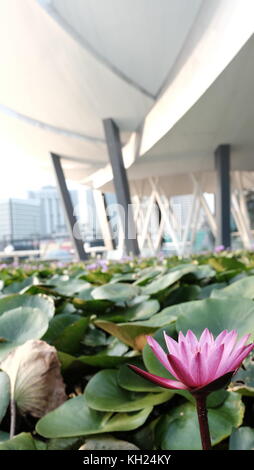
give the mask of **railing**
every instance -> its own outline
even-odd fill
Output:
[[[3,251],[0,251],[0,259],[13,259],[14,262],[18,264],[19,263],[19,259],[22,258],[26,257],[27,258],[30,260],[36,259],[36,257],[41,255],[41,250],[20,250],[16,251],[7,252]]]

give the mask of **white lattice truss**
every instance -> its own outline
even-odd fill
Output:
[[[149,178],[151,192],[149,196],[144,196],[141,184],[137,187],[133,184],[135,194],[132,199],[133,204],[134,220],[136,224],[138,242],[141,254],[145,250],[154,255],[159,253],[164,234],[167,233],[172,241],[172,249],[178,256],[183,256],[191,251],[195,241],[200,219],[202,213],[206,220],[215,239],[217,234],[217,227],[215,218],[204,195],[202,187],[202,181],[194,174],[190,174],[193,186],[192,199],[186,220],[182,221],[178,219],[176,211],[174,206],[170,200],[165,194],[160,184],[160,177]],[[244,248],[249,250],[253,245],[253,236],[250,226],[249,214],[247,209],[241,172],[234,171],[231,176],[231,211],[237,227],[238,232]],[[96,191],[97,210],[101,221],[101,226],[107,249],[112,251],[112,244],[110,238],[110,231],[104,205],[98,191]],[[124,240],[123,231],[120,227],[118,240],[119,242],[118,249],[123,255],[124,251]],[[160,213],[159,221],[154,215],[156,210],[158,215],[158,208]]]

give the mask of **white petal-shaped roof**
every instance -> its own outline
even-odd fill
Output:
[[[0,85],[0,134],[13,142],[42,166],[50,165],[49,152],[58,153],[64,157],[64,166],[68,177],[99,187],[108,184],[112,179],[103,131],[102,120],[109,117],[115,120],[120,130],[126,167],[130,167],[129,174],[131,179],[139,174],[154,175],[161,172],[177,173],[179,165],[197,155],[195,126],[197,110],[188,122],[188,114],[206,95],[212,85],[249,39],[254,30],[253,14],[254,5],[252,0],[144,0],[2,0],[0,20],[0,52],[1,62]],[[203,144],[201,157],[212,149],[215,141],[210,136],[209,119],[201,119],[202,129],[200,140]],[[212,109],[211,121],[215,115],[212,96],[202,108],[207,116],[208,109]],[[225,99],[230,100],[229,91],[235,94],[235,87],[228,87]],[[211,169],[205,163],[204,169]]]

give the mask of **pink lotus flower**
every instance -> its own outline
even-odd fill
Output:
[[[251,334],[244,335],[237,343],[237,334],[236,330],[230,331],[224,330],[215,339],[210,331],[206,328],[203,332],[199,340],[190,329],[185,336],[180,332],[177,342],[164,332],[165,340],[169,354],[165,352],[153,337],[148,336],[147,341],[153,352],[158,359],[163,365],[177,380],[171,380],[147,372],[133,365],[130,365],[131,369],[150,381],[155,383],[162,387],[173,389],[183,389],[188,390],[194,394],[203,391],[209,393],[213,389],[203,389],[218,380],[214,385],[221,389],[225,385],[240,366],[243,361],[254,347],[254,343],[245,345]],[[219,379],[225,376],[225,383]]]

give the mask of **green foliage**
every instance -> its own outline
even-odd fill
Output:
[[[91,267],[83,263],[66,265],[62,267],[47,262],[42,265],[32,264],[16,268],[10,265],[0,271],[0,361],[13,349],[31,339],[41,339],[56,348],[68,397],[66,402],[37,421],[32,420],[28,429],[29,416],[17,420],[15,437],[9,441],[9,378],[0,370],[0,450],[77,450],[82,446],[82,450],[139,448],[144,449],[200,449],[200,439],[193,396],[185,390],[169,390],[159,387],[135,374],[127,365],[134,364],[152,373],[169,378],[173,378],[156,358],[147,344],[145,335],[153,335],[165,350],[164,332],[177,339],[179,331],[191,329],[199,336],[205,327],[217,335],[224,329],[237,329],[240,337],[246,333],[254,334],[254,254],[245,252],[199,255],[185,260],[176,257],[166,258],[128,259],[117,262],[102,263],[97,259]],[[209,395],[208,406],[213,445],[222,442],[227,449],[230,434],[229,449],[254,449],[253,429],[242,426],[244,413],[243,399],[246,404],[245,423],[250,424],[249,410],[253,408],[254,386],[254,360],[250,357],[234,376],[228,390],[220,390]],[[23,431],[31,428],[31,434]]]
[[[57,438],[79,436],[85,436],[95,434],[118,431],[129,431],[137,428],[143,424],[152,410],[151,407],[132,413],[119,413],[115,414],[109,413],[105,413],[91,409],[88,405],[85,396],[81,395],[75,398],[72,398],[55,410],[49,413],[38,421],[36,428],[37,432],[41,435],[48,438]]]
[[[175,408],[170,412],[163,416],[157,424],[155,435],[155,439],[162,450],[200,450],[201,446],[196,408],[192,403],[186,403]],[[244,407],[238,394],[231,393],[223,404],[216,408],[212,408],[208,410],[208,418],[211,435],[212,445],[218,444],[220,442],[231,434],[233,427],[237,427],[241,425],[243,419]]]
[[[121,387],[118,382],[117,377],[117,371],[108,369],[98,372],[89,382],[85,391],[85,395],[88,406],[93,409],[101,411],[122,412],[136,411],[148,407],[157,405],[169,400],[173,396],[173,392],[168,390],[164,390],[159,393],[149,392],[151,393],[131,392]]]
[[[230,438],[229,449],[232,450],[254,450],[254,429],[247,427],[240,427],[239,429],[235,429],[232,434]]]

